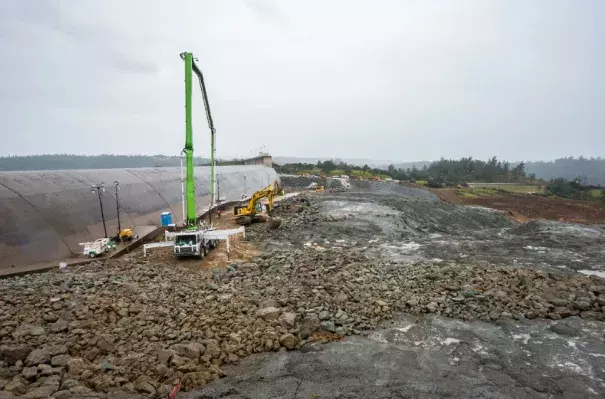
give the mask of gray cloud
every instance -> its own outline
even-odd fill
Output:
[[[222,156],[245,156],[262,145],[279,155],[410,160],[466,156],[485,158],[494,155],[513,160],[546,159],[568,155],[601,156],[605,143],[605,75],[605,26],[601,21],[605,8],[601,0],[574,2],[563,0],[422,1],[268,0],[156,2],[9,0],[0,3],[0,130],[3,142],[0,155],[36,153],[178,153],[182,147],[184,126],[183,65],[177,54],[187,49],[194,52],[205,74],[218,135],[218,153]],[[196,153],[208,154],[208,134],[201,98],[196,90],[194,119]]]

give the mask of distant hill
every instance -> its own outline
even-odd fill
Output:
[[[152,156],[142,155],[92,155],[94,156],[82,155],[56,154],[58,155],[42,155],[22,156],[0,157],[0,171],[54,170],[71,169],[100,169],[123,168],[156,167],[169,167],[180,166],[180,157],[176,156],[170,156],[156,155]],[[197,157],[193,160],[195,165],[203,165],[209,163],[209,159]]]
[[[535,174],[537,178],[548,180],[556,178],[564,178],[568,180],[573,180],[579,177],[582,184],[589,185],[605,185],[605,159],[601,158],[568,157],[558,159],[551,161],[527,162],[525,169],[527,174]]]

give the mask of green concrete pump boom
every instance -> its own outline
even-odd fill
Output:
[[[185,96],[186,104],[185,108],[186,112],[186,135],[184,151],[186,158],[186,201],[187,209],[186,224],[189,226],[196,226],[197,220],[195,194],[195,185],[193,173],[193,145],[192,122],[192,71],[193,57],[192,53],[185,52],[180,55],[185,60]]]
[[[202,72],[195,63],[195,59],[192,63],[193,70],[198,77],[201,90],[208,123],[211,135],[210,148],[211,148],[210,159],[210,187],[211,205],[214,205],[215,199],[216,184],[215,163],[216,141],[216,131],[212,117],[206,88]]]
[[[196,74],[199,80],[208,122],[211,133],[211,148],[210,161],[211,163],[210,190],[212,205],[214,205],[215,195],[215,130],[205,85],[202,72],[195,63],[193,54],[189,52],[183,52],[180,57],[185,61],[185,85],[186,107],[186,137],[184,150],[186,157],[186,194],[187,210],[186,223],[190,226],[196,226],[197,220],[195,194],[195,188],[193,172],[193,146],[192,113],[192,70]]]

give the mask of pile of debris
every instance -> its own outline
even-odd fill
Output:
[[[423,265],[405,268],[400,265],[370,260],[360,253],[306,248],[290,251],[270,251],[248,263],[235,264],[218,270],[194,272],[186,268],[140,263],[126,258],[60,271],[0,281],[0,326],[0,389],[30,397],[75,397],[91,390],[99,392],[136,391],[150,395],[165,395],[182,377],[185,390],[204,384],[222,375],[220,366],[253,353],[297,348],[319,330],[341,335],[360,334],[400,311],[413,314],[432,313],[468,320],[476,319],[487,320],[546,317],[555,319],[578,315],[586,319],[605,320],[605,281],[594,277],[562,276],[524,269]]]
[[[320,233],[335,242],[335,231],[342,235],[348,219],[324,214],[315,193],[282,200],[276,214],[284,220],[280,229],[271,230],[264,224],[252,225],[247,236],[251,244],[264,249],[260,255],[219,268],[196,270],[177,264],[144,258],[134,253],[118,259],[0,281],[0,399],[21,395],[28,398],[118,397],[123,394],[165,397],[180,379],[186,391],[222,376],[221,366],[254,353],[297,349],[313,338],[329,339],[352,334],[363,334],[400,312],[418,315],[428,313],[466,320],[509,320],[540,317],[554,319],[576,316],[590,320],[605,320],[605,281],[597,277],[561,274],[521,268],[468,265],[451,261],[432,263],[423,261],[407,266],[364,252],[362,244],[349,247],[305,246],[306,235]],[[496,215],[486,214],[484,224],[499,226]],[[409,213],[422,204],[407,202],[399,206]],[[265,242],[277,242],[275,246],[261,246]],[[361,242],[370,236],[356,236]]]
[[[280,175],[281,185],[284,188],[288,190],[296,190],[296,191],[309,188],[313,183],[320,185],[326,185],[326,179],[321,177],[292,176],[290,175]]]

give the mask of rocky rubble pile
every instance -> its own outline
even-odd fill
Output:
[[[329,215],[322,213],[322,209],[320,204],[314,201],[316,194],[310,193],[305,193],[298,196],[287,199],[279,202],[279,204],[276,208],[275,213],[278,216],[288,217],[289,225],[300,227],[314,224],[319,221],[332,221],[337,219]],[[259,227],[263,228],[260,224]]]
[[[350,185],[347,180],[346,185],[345,185],[341,179],[328,179],[326,182],[325,190],[329,192],[330,193],[345,192],[349,192],[350,190]]]
[[[280,175],[281,184],[285,189],[296,190],[306,189],[313,183],[320,185],[326,185],[326,179],[321,177],[308,177],[288,175]]]
[[[17,395],[23,394],[27,397],[76,397],[90,391],[137,391],[147,394],[164,396],[181,376],[186,388],[201,385],[221,375],[220,365],[255,352],[295,347],[298,343],[291,315],[279,303],[261,300],[265,297],[261,286],[240,290],[241,281],[251,279],[260,272],[257,265],[241,266],[229,281],[215,282],[211,272],[195,272],[181,267],[171,268],[162,265],[131,262],[127,258],[117,261],[97,262],[85,267],[0,281],[0,388]],[[215,279],[223,281],[220,274],[214,274]]]
[[[283,220],[279,229],[275,230],[267,229],[264,224],[254,224],[248,227],[247,234],[248,239],[258,244],[264,244],[269,240],[278,240],[289,241],[300,235],[307,227],[316,225],[323,222],[330,222],[338,220],[338,218],[321,212],[321,205],[314,201],[315,193],[305,193],[298,196],[285,199],[278,202],[273,215]]]
[[[320,177],[309,177],[285,175],[280,175],[281,185],[286,189],[295,191],[309,189],[313,188],[312,184],[316,184],[318,186],[325,186],[326,191],[339,192],[345,192],[349,191],[349,188],[345,187],[339,179]]]
[[[521,319],[543,317],[555,319],[576,315],[586,319],[605,320],[605,281],[595,277],[562,275],[527,269],[486,267],[442,263],[407,267],[381,259],[372,259],[360,251],[335,248],[303,247],[289,250],[267,250],[249,262],[232,263],[228,268],[197,270],[144,259],[133,253],[121,259],[0,281],[0,399],[21,396],[28,398],[118,397],[122,394],[164,398],[181,377],[186,391],[222,376],[221,366],[253,353],[295,349],[318,336],[360,334],[401,311],[413,314],[431,313],[467,320]],[[276,213],[285,219],[279,230],[269,230],[262,223],[251,227],[248,237],[258,243],[304,233],[311,225],[335,219],[323,213],[311,194],[282,201]]]
[[[60,398],[76,397],[90,391],[115,393],[121,391],[163,396],[181,376],[186,390],[221,376],[220,366],[253,353],[297,348],[316,331],[327,331],[337,334],[357,334],[372,328],[398,310],[413,314],[432,313],[469,320],[474,319],[525,318],[546,317],[554,319],[577,315],[587,319],[603,320],[605,316],[605,282],[597,278],[556,275],[524,269],[451,266],[416,266],[403,269],[400,265],[370,260],[358,252],[306,249],[267,252],[250,263],[234,264],[225,269],[195,272],[188,269],[141,262],[126,258],[67,270],[0,281],[0,389],[32,399],[54,396]]]

